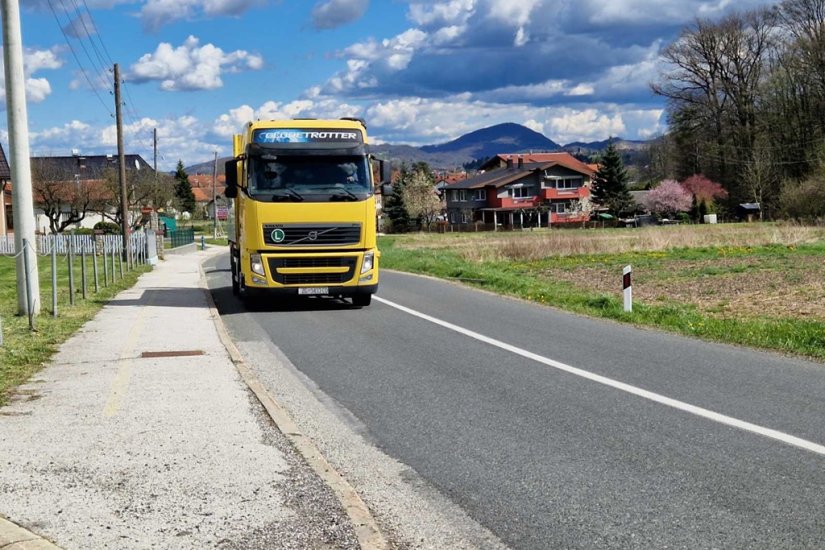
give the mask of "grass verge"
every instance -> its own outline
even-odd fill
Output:
[[[53,317],[52,292],[52,271],[50,257],[38,257],[41,312],[34,319],[35,331],[30,331],[28,317],[18,315],[16,261],[10,257],[0,257],[0,318],[2,322],[3,344],[0,348],[0,406],[7,401],[13,389],[34,375],[54,353],[58,347],[96,314],[104,305],[121,291],[134,285],[138,277],[143,273],[152,270],[149,266],[138,266],[132,271],[124,270],[124,277],[120,279],[120,270],[116,268],[113,282],[111,258],[107,267],[108,277],[105,282],[102,259],[98,258],[98,291],[95,292],[93,258],[86,258],[87,288],[87,299],[82,298],[82,276],[83,268],[79,257],[73,263],[75,294],[74,306],[70,302],[69,268],[66,257],[58,257],[57,280],[57,317]]]
[[[764,240],[752,241],[753,226],[733,227],[719,233],[725,237],[716,245],[705,236],[701,239],[689,238],[698,246],[682,246],[664,227],[655,242],[675,242],[673,247],[654,246],[640,247],[640,235],[617,230],[572,232],[555,231],[563,236],[503,234],[456,236],[455,244],[445,235],[386,236],[380,239],[382,267],[431,275],[581,314],[662,329],[699,338],[778,351],[825,361],[825,271],[825,240],[819,231],[800,240],[796,231],[791,245],[776,241],[776,231],[766,231]],[[632,313],[624,313],[620,279],[622,267],[631,263],[634,270],[634,304]],[[617,252],[590,252],[606,240],[630,237],[627,247],[612,246]],[[563,255],[558,254],[560,247],[546,247],[547,239],[569,239]],[[731,234],[740,231],[747,244],[731,241]]]

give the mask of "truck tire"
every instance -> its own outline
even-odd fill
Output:
[[[354,306],[363,307],[369,306],[371,302],[372,294],[355,294],[352,298],[352,302]]]

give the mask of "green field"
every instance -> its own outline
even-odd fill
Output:
[[[511,233],[419,234],[380,237],[382,267],[431,275],[573,312],[672,331],[706,339],[785,352],[825,361],[825,228],[767,224],[729,224],[712,226],[666,226],[640,229],[540,230]],[[633,312],[623,312],[621,269],[628,264],[633,266]]]
[[[75,304],[70,305],[69,271],[66,257],[58,257],[57,284],[58,294],[57,317],[53,317],[52,294],[52,273],[50,257],[38,257],[41,313],[34,318],[34,331],[30,330],[28,317],[18,315],[16,261],[10,257],[0,257],[0,320],[2,324],[3,344],[0,348],[0,405],[7,400],[11,389],[29,379],[57,349],[59,345],[67,339],[98,312],[103,306],[119,292],[134,285],[140,274],[149,271],[152,267],[142,265],[130,272],[124,268],[124,278],[120,279],[120,269],[115,269],[116,277],[112,282],[111,259],[108,265],[109,274],[108,283],[104,283],[104,277],[102,260],[98,259],[98,274],[99,292],[95,293],[93,273],[94,266],[91,258],[86,258],[87,276],[87,300],[82,298],[82,266],[79,258],[75,258],[73,268],[75,283]]]

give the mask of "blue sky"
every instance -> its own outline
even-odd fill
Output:
[[[441,143],[480,128],[503,122],[521,123],[560,143],[599,140],[612,136],[643,140],[666,131],[663,102],[648,90],[662,69],[659,52],[697,17],[716,18],[730,12],[773,3],[760,0],[308,0],[20,0],[32,155],[52,155],[116,153],[111,66],[118,62],[124,84],[124,133],[127,153],[138,153],[152,163],[152,130],[158,128],[158,168],[171,171],[179,159],[188,165],[231,154],[231,137],[246,121],[259,118],[364,116],[374,141],[420,145]],[[7,148],[6,117],[1,118],[0,139]]]

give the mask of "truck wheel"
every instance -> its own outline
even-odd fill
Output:
[[[370,306],[372,294],[355,294],[352,298],[352,302],[354,306],[363,307]]]

